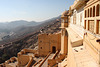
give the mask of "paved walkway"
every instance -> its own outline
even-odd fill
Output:
[[[78,67],[99,67],[99,66],[93,58],[88,52],[86,49],[85,50],[83,46],[79,46],[81,47],[77,47],[73,48],[74,53],[77,66]]]

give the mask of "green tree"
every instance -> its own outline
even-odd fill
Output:
[[[4,60],[4,61],[10,58],[9,57],[7,54],[3,54],[2,56],[2,60]]]

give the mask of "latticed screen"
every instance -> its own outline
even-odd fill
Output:
[[[89,21],[89,31],[94,32],[94,21]]]

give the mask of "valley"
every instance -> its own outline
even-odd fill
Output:
[[[60,16],[55,18],[48,20],[50,21],[45,21],[45,22],[39,25],[35,26],[25,27],[22,29],[21,28],[17,29],[16,30],[16,34],[12,35],[11,34],[11,38],[10,36],[9,38],[4,40],[0,42],[1,46],[0,44],[0,63],[2,63],[6,60],[13,56],[18,56],[16,54],[23,49],[26,48],[38,49],[37,45],[38,47],[37,39],[38,41],[38,34],[45,33],[49,33],[47,34],[51,33],[55,33],[60,31],[59,26],[60,28],[60,20],[61,22]]]

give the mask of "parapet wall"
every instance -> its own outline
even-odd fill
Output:
[[[76,65],[76,61],[74,57],[74,52],[73,54],[72,46],[70,38],[68,38],[68,57],[67,55],[68,61],[67,66],[70,67],[78,67]]]
[[[24,66],[29,67],[31,64],[33,60],[33,56],[30,56],[26,54],[29,53],[33,53],[33,54],[37,53],[37,50],[29,49],[22,49],[24,50],[20,50],[22,51],[18,53],[18,66]]]
[[[16,57],[11,57],[9,60],[5,61],[4,65],[7,67],[12,67],[14,66],[10,64],[10,63],[14,63],[18,61],[18,58]],[[16,64],[13,65],[16,66],[18,65]]]
[[[83,44],[84,46],[91,55],[96,61],[98,63],[100,63],[100,49],[99,51],[100,47],[100,43],[96,41],[99,39],[97,38],[91,34],[89,33],[87,33],[84,37]]]
[[[33,53],[33,54],[37,53],[37,50],[29,49],[25,49],[21,50],[18,54],[18,56],[28,53]]]

